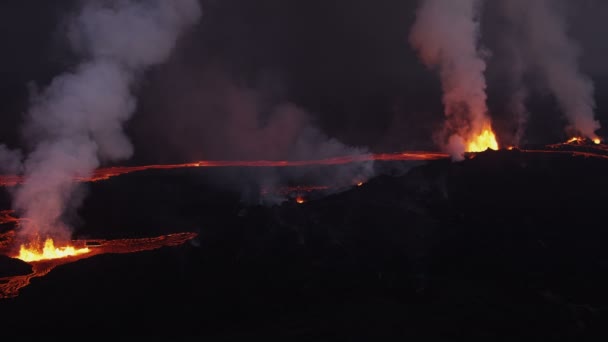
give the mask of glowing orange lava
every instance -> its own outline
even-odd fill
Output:
[[[566,144],[581,144],[585,143],[586,139],[581,137],[572,137],[566,141]],[[591,139],[590,140],[590,141],[597,145],[601,144],[601,140],[599,137],[595,137]]]
[[[581,143],[585,140],[581,137],[573,137],[569,139],[565,142],[568,144],[577,143]]]
[[[482,152],[488,149],[498,150],[498,144],[494,133],[490,127],[483,129],[483,131],[478,135],[469,140],[466,145],[466,152]]]
[[[296,202],[299,204],[301,204],[305,202],[304,198],[300,196],[296,197]]]
[[[30,284],[31,279],[44,276],[56,267],[62,265],[98,255],[111,253],[116,254],[133,253],[137,252],[157,249],[166,246],[175,246],[180,245],[197,236],[196,233],[189,232],[164,235],[156,237],[135,239],[99,240],[75,240],[70,242],[78,252],[87,248],[88,252],[73,255],[69,257],[61,257],[53,259],[43,259],[27,261],[32,267],[32,273],[25,275],[21,275],[4,277],[0,277],[0,299],[14,297],[18,295],[20,289]],[[0,250],[0,253],[6,253],[6,251]]]
[[[94,182],[129,173],[148,170],[160,170],[184,168],[213,167],[287,167],[310,166],[325,166],[340,165],[370,161],[423,161],[443,159],[450,157],[445,153],[422,151],[404,151],[406,152],[392,153],[364,154],[349,156],[341,156],[323,159],[311,160],[239,160],[234,161],[208,160],[178,164],[155,164],[151,165],[101,168],[94,171],[90,177],[75,177],[74,180],[81,182]],[[13,186],[21,183],[25,180],[20,175],[0,175],[0,186]]]
[[[15,257],[27,262],[64,258],[78,255],[90,252],[90,248],[77,248],[73,246],[69,246],[55,247],[53,239],[47,238],[42,247],[40,243],[32,243],[27,245],[23,244],[20,247],[19,254]]]

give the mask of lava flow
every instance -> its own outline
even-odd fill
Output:
[[[342,156],[330,158],[313,160],[245,160],[237,161],[205,160],[195,162],[178,164],[158,164],[138,166],[120,166],[97,169],[90,177],[76,177],[74,180],[84,182],[92,182],[104,180],[117,176],[138,171],[168,169],[207,167],[286,167],[309,166],[322,166],[341,165],[360,162],[373,161],[422,161],[442,159],[449,157],[445,153],[421,151],[405,151],[407,152],[370,154],[350,156]],[[13,186],[23,182],[23,177],[16,175],[0,175],[0,186]]]
[[[184,243],[196,237],[196,233],[187,232],[181,233],[171,234],[148,238],[130,239],[102,240],[77,240],[71,241],[71,246],[77,253],[73,255],[59,257],[55,255],[50,258],[44,258],[44,251],[29,251],[23,256],[21,252],[13,257],[21,259],[25,255],[25,260],[32,266],[31,274],[4,277],[0,278],[0,298],[8,298],[17,296],[20,289],[30,284],[33,278],[44,276],[56,267],[79,260],[97,255],[111,253],[117,254],[132,253],[157,249],[166,246],[176,246]],[[30,257],[32,261],[27,261]]]
[[[34,241],[28,244],[22,244],[18,252],[11,250],[15,243],[15,229],[10,229],[0,234],[0,253],[26,262],[32,266],[32,272],[26,275],[20,275],[0,277],[0,298],[8,298],[17,296],[20,289],[30,284],[31,279],[44,276],[56,267],[62,265],[97,255],[111,253],[117,254],[132,253],[160,248],[166,246],[176,246],[194,238],[198,234],[190,232],[171,234],[148,238],[106,240],[102,239],[94,240],[74,240],[65,246],[56,246],[52,239],[46,239],[43,243],[39,241]],[[0,214],[0,225],[9,224],[17,224],[24,219],[13,216],[12,210],[2,210]]]

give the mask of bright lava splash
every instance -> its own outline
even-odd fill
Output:
[[[26,262],[55,259],[69,257],[90,252],[90,248],[78,248],[71,246],[56,247],[52,238],[47,238],[42,247],[39,239],[36,243],[22,244],[20,247],[19,254],[15,257]]]
[[[498,150],[499,148],[495,135],[491,128],[485,128],[481,133],[472,139],[467,142],[466,151],[469,152],[482,152],[488,149]]]

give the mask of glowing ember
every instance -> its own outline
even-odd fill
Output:
[[[364,185],[363,184],[363,182],[359,182],[355,185],[360,186]]]
[[[489,128],[487,128],[482,131],[483,132],[471,140],[467,142],[467,146],[466,148],[467,152],[482,152],[488,149],[498,150],[498,144],[494,132]]]
[[[296,202],[299,204],[301,204],[305,202],[304,198],[300,196],[299,195],[296,199]]]
[[[90,252],[90,248],[76,248],[72,246],[55,247],[53,239],[47,237],[42,248],[39,244],[33,245],[21,245],[19,253],[16,257],[17,258],[27,262],[64,258]]]
[[[590,141],[595,144],[598,145],[600,145],[602,141],[600,137],[595,137],[591,139],[587,140],[586,138],[580,137],[572,137],[565,142],[565,144],[584,144],[588,141]]]
[[[580,137],[573,137],[569,139],[565,142],[569,144],[574,143],[579,143],[583,142],[584,139]]]

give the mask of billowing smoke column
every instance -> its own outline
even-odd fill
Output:
[[[133,151],[131,144],[121,128],[133,113],[136,103],[131,88],[138,75],[150,66],[161,63],[168,58],[180,34],[199,20],[201,12],[197,0],[163,0],[141,1],[118,0],[86,2],[69,27],[69,40],[73,48],[84,55],[84,61],[74,69],[53,79],[48,87],[33,97],[24,128],[24,135],[32,144],[32,150],[26,157],[23,167],[26,182],[14,192],[14,207],[20,214],[30,219],[24,228],[24,233],[64,237],[69,231],[62,222],[63,213],[78,199],[74,177],[86,177],[104,161],[114,161],[130,157]]]
[[[578,64],[578,58],[580,54],[580,48],[568,35],[564,16],[558,7],[560,1],[550,0],[537,0],[533,1],[517,0],[503,1],[504,12],[514,27],[519,28],[516,42],[527,68],[540,72],[547,86],[571,125],[568,130],[571,135],[582,135],[593,140],[598,139],[595,133],[600,127],[599,122],[594,119],[595,104],[593,95],[594,89],[591,79],[582,73]],[[518,106],[523,107],[523,103]]]
[[[479,31],[479,16],[480,0],[424,0],[418,10],[416,20],[410,32],[410,44],[417,50],[422,61],[430,68],[436,69],[439,73],[442,86],[444,110],[447,120],[440,142],[455,159],[462,159],[465,150],[476,150],[478,146],[470,146],[478,137],[491,134],[490,120],[487,116],[486,95],[486,84],[484,73],[486,66],[482,52],[478,47]]]

